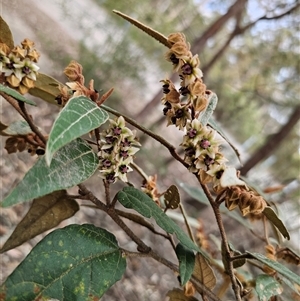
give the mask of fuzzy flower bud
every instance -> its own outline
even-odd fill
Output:
[[[132,171],[130,165],[133,161],[133,155],[140,149],[135,146],[140,146],[135,137],[135,133],[125,126],[125,119],[121,116],[115,120],[110,120],[110,127],[104,131],[100,134],[101,138],[100,145],[101,145],[101,149],[98,154],[100,162],[100,172],[101,176],[109,183],[114,183],[118,179],[124,182],[128,182],[127,177],[128,172]]]

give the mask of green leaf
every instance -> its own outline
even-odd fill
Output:
[[[27,173],[23,179],[3,201],[1,204],[2,207],[7,207],[49,194],[54,191],[72,187],[88,179],[97,170],[99,161],[97,156],[89,145],[82,139],[78,138],[59,150],[54,156],[50,168],[46,163],[45,156],[41,157],[31,169]]]
[[[59,87],[65,86],[64,85],[55,79],[45,74],[39,72],[37,76],[37,80],[35,82],[35,87],[31,89],[29,89],[28,93],[32,95],[40,98],[52,104],[53,104],[57,105],[57,101],[55,99],[61,92],[60,93]]]
[[[199,117],[199,121],[205,126],[206,126],[216,107],[218,102],[218,98],[216,94],[210,91],[211,92],[208,96],[208,105],[205,110]]]
[[[283,236],[289,240],[290,238],[289,232],[288,231],[283,222],[279,218],[275,212],[271,207],[267,206],[262,213],[265,215],[280,232]]]
[[[182,244],[178,243],[175,249],[176,254],[179,262],[179,267],[180,279],[181,285],[185,285],[189,280],[190,279],[194,269],[195,263],[195,253],[183,246]]]
[[[25,120],[19,120],[17,121],[12,123],[8,126],[2,130],[0,130],[0,135],[5,136],[15,136],[26,135],[32,132],[32,131],[28,124]]]
[[[18,100],[28,104],[31,105],[36,106],[36,103],[33,101],[26,98],[15,90],[9,87],[5,86],[1,84],[0,85],[0,91],[3,92],[8,95]]]
[[[221,126],[212,118],[210,118],[208,123],[210,127],[211,127],[219,133],[227,142],[234,152],[238,159],[241,164],[240,154],[239,152],[230,141],[226,134],[223,131]]]
[[[59,114],[54,123],[48,138],[46,150],[46,161],[49,166],[55,152],[63,146],[75,139],[85,134],[98,127],[105,122],[108,118],[108,114],[104,111],[99,108],[96,103],[93,102],[88,98],[84,96],[74,98],[70,99],[67,104],[62,110]]]
[[[72,225],[54,231],[45,237],[41,242],[37,244],[25,259],[14,271],[7,279],[1,288],[0,295],[5,297],[5,301],[11,301],[16,300],[21,301],[44,300],[53,299],[63,301],[76,301],[97,300],[115,283],[122,277],[126,267],[126,260],[122,255],[115,237],[107,231],[89,224],[82,225]]]
[[[300,285],[300,276],[297,275],[290,270],[286,267],[278,262],[272,260],[259,253],[255,253],[247,251],[245,252],[251,255],[256,259],[275,270],[279,273],[287,278],[291,281],[296,283],[296,284]]]
[[[262,274],[256,278],[256,285],[255,289],[258,295],[259,299],[259,301],[268,301],[271,297],[282,293],[283,290],[280,284],[272,277],[268,275]]]
[[[10,50],[14,47],[14,43],[12,34],[10,29],[8,25],[0,15],[0,41],[1,43],[5,43],[10,49]]]
[[[20,245],[32,238],[38,235],[59,225],[60,222],[74,215],[79,209],[79,205],[74,199],[68,198],[66,190],[60,190],[34,200],[29,210],[23,219],[19,223],[11,235],[0,250],[0,254]]]
[[[172,234],[173,233],[177,236],[178,240],[186,247],[193,250],[203,253],[174,221],[169,218],[156,204],[149,196],[133,187],[125,187],[117,193],[117,198],[122,205],[127,208],[133,209],[142,215],[148,218],[153,217],[158,225],[159,226],[168,233]]]

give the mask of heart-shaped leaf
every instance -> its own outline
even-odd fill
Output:
[[[169,218],[156,204],[150,197],[141,191],[132,187],[125,187],[117,193],[117,198],[122,205],[127,208],[133,209],[145,217],[149,218],[153,217],[158,225],[159,226],[168,233],[172,234],[173,233],[177,236],[178,240],[186,247],[190,249],[195,251],[202,252],[174,221]]]
[[[166,208],[170,209],[174,209],[178,208],[178,207],[180,203],[180,195],[177,186],[173,185],[171,185],[166,191],[164,194],[164,199],[166,207]]]
[[[60,86],[64,86],[64,85],[55,79],[50,76],[47,75],[39,72],[37,76],[37,80],[35,82],[35,87],[31,89],[29,89],[28,93],[41,99],[53,104],[57,105],[55,98],[61,93],[59,89]]]
[[[67,104],[62,110],[59,114],[54,123],[48,138],[46,150],[46,162],[50,165],[51,160],[55,152],[63,146],[75,139],[85,134],[98,127],[105,122],[108,118],[108,114],[104,111],[99,108],[96,103],[93,102],[88,98],[84,96],[81,96],[70,99]]]
[[[189,279],[190,279],[194,269],[195,263],[195,253],[190,250],[186,248],[186,247],[179,243],[176,247],[175,251],[179,262],[179,267],[180,279],[181,285],[185,285]]]
[[[9,87],[5,86],[1,84],[0,85],[0,91],[5,93],[6,94],[16,99],[17,100],[21,101],[30,105],[36,106],[36,103],[33,101],[26,98],[15,90]]]
[[[73,199],[67,198],[67,192],[64,190],[60,190],[34,200],[29,210],[23,219],[19,223],[12,234],[2,247],[0,252],[3,253],[20,245],[32,238],[40,234],[57,226],[62,221],[74,215],[79,209],[78,203]]]
[[[116,282],[122,277],[126,267],[126,260],[122,255],[114,235],[105,230],[89,224],[82,225],[71,225],[64,228],[53,231],[37,244],[25,259],[14,271],[7,279],[0,289],[0,294],[2,298],[8,301],[17,300],[27,301],[38,300],[83,301],[92,300],[99,300],[102,295]]]
[[[72,187],[88,179],[97,170],[99,162],[98,158],[91,147],[82,139],[78,138],[65,146],[58,151],[53,158],[52,163],[50,167],[46,164],[45,157],[41,157],[31,169],[27,173],[23,179],[3,201],[1,204],[2,207],[6,207],[10,206],[43,196],[52,192],[55,191]]]

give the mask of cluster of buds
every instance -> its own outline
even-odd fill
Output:
[[[238,179],[237,173],[225,165],[227,160],[220,151],[220,147],[222,140],[218,138],[215,130],[206,126],[209,117],[209,113],[213,107],[215,100],[214,93],[206,89],[206,85],[202,81],[203,74],[199,67],[200,61],[197,55],[193,55],[190,50],[190,46],[183,33],[174,33],[168,36],[169,49],[166,54],[166,59],[173,64],[174,71],[178,73],[181,80],[179,89],[177,90],[173,82],[168,79],[162,80],[164,95],[161,100],[164,107],[163,112],[167,119],[168,125],[174,125],[185,132],[181,145],[185,151],[184,161],[188,164],[190,172],[197,174],[203,184],[213,183],[213,188],[218,194],[227,187],[239,185],[245,186],[245,183]],[[222,179],[223,174],[230,169],[230,176],[234,177],[234,183],[227,184],[228,175]]]
[[[198,119],[193,119],[195,120],[189,121],[186,127],[186,133],[183,138],[183,142],[181,144],[184,150],[185,154],[184,160],[189,164],[189,170],[194,173],[198,174],[202,180],[207,182],[207,178],[211,179],[214,183],[214,186],[217,186],[221,176],[226,167],[225,163],[227,160],[219,151],[220,145],[222,141],[216,137],[216,132],[212,129],[202,125]]]
[[[162,80],[163,84],[163,94],[162,103],[164,106],[163,113],[167,118],[168,126],[173,124],[181,130],[187,131],[181,144],[185,152],[184,161],[189,164],[189,170],[194,173],[199,175],[201,180],[207,182],[214,182],[214,187],[218,185],[221,176],[226,167],[225,162],[227,161],[219,150],[221,140],[217,138],[215,130],[209,128],[202,124],[199,117],[207,108],[212,92],[208,90],[202,80],[203,73],[199,68],[200,62],[197,54],[193,56],[190,50],[190,45],[186,41],[185,36],[181,33],[175,33],[168,36],[168,41],[170,48],[166,54],[166,59],[172,63],[174,67],[174,71],[178,72],[181,80],[179,90],[177,90],[173,82],[168,79]]]
[[[168,42],[171,46],[169,50],[166,54],[166,59],[172,63],[174,67],[174,71],[178,72],[181,80],[179,91],[169,79],[162,80],[164,97],[162,99],[162,104],[165,106],[163,111],[166,116],[168,121],[168,125],[173,124],[182,130],[186,125],[188,120],[192,120],[198,117],[201,112],[207,107],[209,94],[212,92],[206,90],[206,87],[202,80],[203,74],[199,67],[200,61],[197,54],[193,56],[190,50],[190,45],[186,41],[185,36],[181,33],[176,33],[169,35]]]
[[[6,83],[11,87],[17,90],[22,94],[28,93],[28,90],[34,87],[39,68],[35,63],[37,63],[40,55],[34,47],[34,43],[28,39],[24,39],[20,46],[15,46],[12,50],[5,43],[0,43],[0,73],[2,73],[1,79],[1,83]]]
[[[238,206],[243,216],[248,214],[255,215],[260,215],[263,211],[267,205],[265,200],[257,192],[250,190],[246,187],[240,186],[233,186],[226,189],[225,202],[226,207],[230,210],[234,210]]]
[[[101,139],[100,144],[101,148],[98,154],[100,161],[100,172],[102,177],[109,183],[114,183],[118,179],[124,182],[128,182],[127,177],[128,172],[132,171],[130,165],[133,161],[133,155],[140,149],[135,146],[140,146],[140,144],[137,140],[134,132],[125,126],[125,119],[121,116],[115,120],[109,120],[110,126],[107,130],[103,131],[100,135]]]
[[[83,95],[89,98],[93,101],[96,102],[99,96],[98,91],[94,87],[94,81],[91,79],[87,87],[84,85],[85,79],[82,73],[83,70],[82,65],[75,61],[71,61],[69,65],[65,68],[64,73],[68,78],[70,82],[66,82],[66,86],[59,86],[60,94],[55,98],[58,104],[63,106],[67,103],[70,98]]]
[[[216,103],[214,93],[208,90],[202,80],[203,73],[199,68],[200,62],[198,56],[191,53],[189,44],[182,33],[175,33],[168,36],[169,49],[166,54],[166,59],[172,63],[175,72],[178,72],[180,80],[180,88],[177,90],[173,82],[168,79],[162,80],[164,95],[161,100],[164,107],[163,112],[167,119],[168,125],[174,125],[185,132],[181,146],[184,150],[184,160],[188,165],[189,171],[197,175],[203,184],[211,183],[215,192],[220,195],[225,193],[225,202],[228,210],[232,210],[239,206],[243,216],[247,215],[253,218],[260,218],[264,210],[267,205],[265,200],[257,192],[250,189],[244,182],[239,179],[239,175],[235,168],[229,167],[226,164],[227,160],[220,151],[220,147],[222,140],[218,138],[215,130],[206,126],[207,123]]]

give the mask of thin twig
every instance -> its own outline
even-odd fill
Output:
[[[225,197],[223,197],[225,193],[226,190],[223,190],[222,192],[218,194],[215,200],[215,201],[220,207],[221,203],[225,200]]]
[[[187,228],[190,239],[195,243],[195,239],[193,234],[189,223],[188,222],[186,215],[186,213],[182,204],[180,202],[179,204],[179,208],[181,212],[184,219],[185,224]]]
[[[244,253],[246,254],[242,254],[230,257],[230,261],[233,261],[241,259],[251,259],[253,258],[250,254]]]
[[[107,206],[109,206],[111,202],[110,195],[110,185],[107,181],[103,179],[103,182],[105,190],[105,194],[106,202]]]
[[[103,203],[97,198],[94,195],[89,189],[87,189],[85,185],[81,184],[77,185],[85,196],[86,195],[88,199],[94,203],[97,207],[107,213],[125,232],[138,246],[138,251],[145,253],[149,252],[152,249],[144,243],[141,239],[136,236],[133,232],[123,221],[116,212],[114,208],[111,206],[107,206]]]
[[[88,190],[84,184],[79,184],[78,186],[80,189],[83,195],[87,197],[85,198],[93,202],[98,208],[107,213],[108,211],[108,209],[104,203],[102,202],[97,198],[94,195],[90,190]]]
[[[1,91],[0,90],[0,95],[10,103],[18,112],[22,117],[26,120],[24,113],[22,111],[19,106],[19,102],[17,100]]]
[[[121,210],[117,209],[115,209],[115,210],[118,215],[130,220],[140,225],[145,227],[155,234],[159,235],[169,240],[169,238],[166,234],[156,231],[153,225],[148,222],[139,215],[129,212],[125,212]]]
[[[240,288],[237,283],[236,278],[234,274],[233,262],[230,260],[231,256],[231,252],[229,248],[228,242],[221,215],[219,208],[219,204],[216,203],[213,198],[206,185],[202,184],[199,178],[198,179],[198,180],[203,190],[207,196],[212,207],[219,229],[222,240],[222,244],[223,244],[226,255],[226,259],[228,264],[228,271],[227,271],[230,277],[232,285],[232,288],[235,294],[236,300],[238,301],[242,301],[240,294]]]
[[[151,255],[148,253],[133,252],[122,248],[120,248],[121,252],[127,257],[134,257],[132,258],[141,257],[147,257],[151,258]]]
[[[145,220],[140,216],[130,212],[126,212],[118,209],[115,209],[116,213],[120,216],[125,218],[142,226],[143,226],[152,232],[169,240],[170,240],[170,241],[172,245],[172,241],[171,241],[169,236],[166,234],[159,232],[156,230],[155,230],[154,226]],[[70,198],[87,199],[86,196],[74,195],[75,196],[69,195],[66,197]],[[99,209],[98,207],[93,205],[87,204],[81,204],[81,206],[86,207],[97,209]],[[173,242],[173,244],[175,250],[175,246]]]
[[[19,102],[19,107],[23,113],[24,114],[24,118],[33,132],[37,135],[44,144],[44,148],[46,145],[47,141],[43,134],[40,131],[37,126],[33,123],[32,118],[28,113],[26,109],[25,104],[24,102]]]
[[[143,253],[147,253],[150,252],[151,248],[144,243],[140,238],[136,236],[133,232],[124,222],[119,216],[116,212],[114,208],[110,208],[107,213],[108,213],[111,218],[123,229],[126,233],[138,246],[137,250]]]

